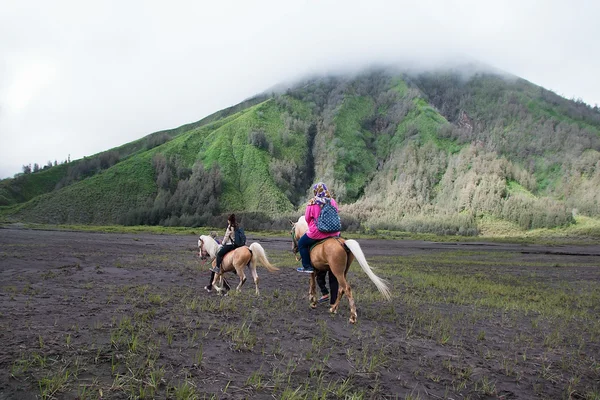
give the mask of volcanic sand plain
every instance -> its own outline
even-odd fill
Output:
[[[355,261],[348,275],[358,308],[358,323],[349,325],[349,305],[344,297],[337,314],[329,314],[327,303],[309,308],[307,274],[297,273],[289,236],[271,237],[248,234],[248,243],[259,242],[279,272],[272,273],[258,267],[260,295],[256,296],[251,276],[240,292],[232,291],[225,297],[203,289],[209,280],[208,264],[198,258],[197,235],[174,235],[102,233],[6,227],[0,230],[0,399],[126,399],[130,398],[301,399],[530,399],[600,399],[600,245],[547,245],[489,242],[432,242],[408,240],[358,239],[373,271],[390,284],[392,299],[387,302]],[[231,274],[229,282],[236,286],[239,279]]]

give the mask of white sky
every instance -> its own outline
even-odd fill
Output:
[[[0,178],[11,177],[27,164],[72,160],[104,151],[155,132],[193,122],[280,83],[315,72],[328,72],[399,60],[433,60],[452,54],[463,55],[524,78],[568,98],[580,98],[590,105],[600,104],[600,1],[471,0],[355,1],[347,0],[133,1],[3,0],[0,9]]]

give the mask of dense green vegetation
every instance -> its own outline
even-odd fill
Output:
[[[77,223],[182,226],[210,225],[230,211],[255,216],[264,228],[276,228],[301,214],[311,184],[319,179],[327,182],[340,203],[349,229],[387,229],[446,234],[475,235],[480,233],[486,219],[502,220],[521,230],[556,228],[577,224],[576,215],[598,219],[600,209],[600,112],[579,101],[568,100],[519,78],[485,72],[441,71],[416,74],[380,69],[353,76],[324,77],[303,81],[285,92],[259,96],[195,122],[169,131],[162,131],[97,155],[0,181],[0,214],[7,220],[52,223]]]

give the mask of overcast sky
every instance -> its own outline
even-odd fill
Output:
[[[78,159],[124,144],[153,132],[195,121],[276,85],[315,72],[334,72],[343,68],[407,60],[423,60],[427,65],[457,53],[524,78],[568,98],[580,98],[590,105],[600,104],[600,1],[471,0],[465,1],[298,0],[206,1],[113,1],[3,0],[0,9],[0,178],[12,177],[28,164]]]

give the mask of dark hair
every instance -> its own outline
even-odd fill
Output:
[[[230,214],[228,218],[228,222],[230,222],[230,223],[233,227],[237,227],[237,225],[238,225],[236,221],[235,214]]]

